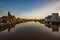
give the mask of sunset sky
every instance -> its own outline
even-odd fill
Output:
[[[55,13],[56,12],[60,13],[60,0],[0,0],[0,16],[8,15],[7,14],[9,10],[13,15],[17,16],[15,17],[28,18],[38,18],[39,19],[43,18],[48,15],[52,14],[54,12]]]

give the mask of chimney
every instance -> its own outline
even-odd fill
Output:
[[[8,11],[8,16],[11,16],[10,11]]]

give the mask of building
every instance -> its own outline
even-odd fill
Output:
[[[45,17],[44,23],[46,23],[51,24],[49,23],[55,24],[53,23],[57,24],[55,23],[60,23],[60,18],[58,13],[52,13],[52,15],[47,15],[49,16]]]
[[[59,17],[58,13],[52,13],[51,21],[54,22],[59,22]]]
[[[51,21],[51,17],[53,16],[49,15],[46,17],[45,18],[44,23],[48,23],[48,25]]]
[[[0,23],[2,23],[2,20],[0,16]]]
[[[3,16],[1,19],[3,23],[11,22],[12,23],[16,23],[16,18],[13,14],[12,16],[10,12],[8,12],[8,16]]]

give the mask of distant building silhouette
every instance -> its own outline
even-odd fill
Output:
[[[10,22],[15,23],[16,22],[16,18],[13,14],[12,16],[10,12],[8,12],[8,16],[5,16],[1,17],[2,22],[6,22],[4,23]]]

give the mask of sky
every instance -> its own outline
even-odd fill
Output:
[[[60,0],[0,0],[0,16],[6,16],[9,10],[13,16],[14,15],[17,17],[24,18],[28,18],[41,19],[49,15],[52,15],[52,13],[58,13],[56,12],[60,13]],[[60,14],[59,13],[59,15],[60,15]]]

